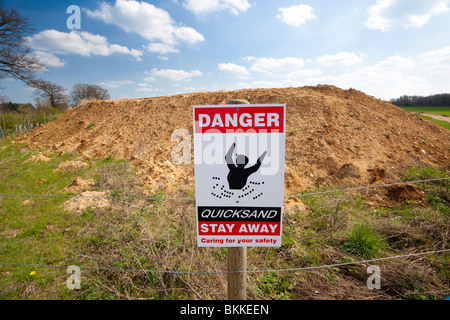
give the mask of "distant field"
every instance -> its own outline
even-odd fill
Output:
[[[427,119],[449,130],[450,130],[450,123],[448,122],[435,119],[431,118],[433,117],[424,116],[420,115],[420,117]]]
[[[442,121],[446,119],[435,119],[431,117],[430,117],[433,114],[439,115],[446,116],[450,117],[450,107],[433,107],[421,106],[419,107],[399,107],[402,109],[409,112],[415,112],[428,114],[431,115],[429,116],[423,115],[418,115],[421,117],[429,120],[445,128],[450,130],[450,122],[446,121]]]
[[[421,106],[419,107],[399,107],[402,109],[409,112],[419,112],[432,113],[450,116],[450,107],[433,107]]]

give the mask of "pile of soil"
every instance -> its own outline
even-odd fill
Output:
[[[71,184],[64,188],[63,191],[64,192],[80,193],[80,192],[89,190],[94,184],[94,180],[93,179],[83,180],[83,179],[79,177],[75,177]]]
[[[29,159],[25,160],[24,164],[25,163],[32,162],[37,162],[41,161],[46,162],[50,161],[51,159],[45,156],[41,153],[39,153],[39,154],[35,156],[31,156]]]
[[[54,170],[58,171],[61,170],[65,172],[75,172],[85,168],[89,166],[87,163],[80,161],[66,161],[64,162],[59,164],[57,168]]]
[[[107,192],[99,191],[85,191],[80,194],[80,197],[75,197],[70,199],[64,203],[64,208],[69,211],[78,213],[79,214],[83,213],[89,207],[92,209],[100,209],[109,208],[111,205],[110,201],[111,200],[104,198],[108,196]]]
[[[58,119],[21,136],[17,139],[30,147],[57,153],[78,152],[86,159],[112,156],[128,160],[138,168],[143,182],[152,189],[170,193],[181,188],[194,190],[193,147],[190,164],[173,164],[171,154],[172,150],[180,141],[171,141],[172,132],[177,129],[186,129],[193,133],[192,106],[224,104],[231,99],[246,99],[252,104],[285,103],[287,108],[286,140],[285,195],[295,194],[315,185],[359,186],[400,181],[405,170],[411,166],[435,166],[445,170],[450,170],[450,131],[417,116],[410,114],[387,102],[375,98],[353,89],[345,90],[332,86],[321,85],[297,88],[253,89],[182,94],[150,98],[102,101],[93,101],[74,108]],[[404,194],[397,190],[394,195]]]

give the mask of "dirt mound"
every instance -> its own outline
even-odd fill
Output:
[[[66,161],[64,162],[59,164],[57,168],[54,170],[58,171],[61,170],[65,172],[75,172],[85,168],[89,166],[87,163],[80,161]]]
[[[429,121],[408,113],[391,104],[374,98],[354,89],[343,90],[333,86],[320,85],[312,87],[269,89],[248,89],[229,92],[225,91],[183,94],[161,97],[123,100],[95,101],[76,107],[55,121],[22,136],[19,141],[27,143],[29,147],[48,149],[52,152],[79,152],[86,158],[111,156],[130,160],[139,169],[143,182],[151,188],[166,191],[194,188],[194,177],[193,164],[172,164],[171,151],[180,141],[171,141],[172,132],[177,129],[188,129],[192,136],[192,105],[226,104],[229,99],[244,99],[252,103],[285,103],[287,107],[286,136],[286,172],[285,195],[296,193],[316,184],[332,184],[342,186],[361,186],[381,181],[385,183],[398,181],[400,173],[410,166],[434,165],[446,170],[450,169],[450,132]]]
[[[69,211],[79,213],[83,213],[89,206],[92,210],[106,208],[110,207],[111,203],[110,203],[109,199],[103,198],[108,196],[106,192],[89,191],[85,191],[80,194],[81,197],[75,197],[70,199],[63,204],[64,208]]]
[[[36,162],[40,161],[47,162],[51,160],[51,159],[43,155],[44,154],[39,153],[38,155],[34,156],[35,155],[31,156],[28,160],[25,160],[25,163],[32,162]]]
[[[75,177],[75,178],[70,185],[69,185],[63,189],[63,192],[69,192],[78,193],[84,191],[86,191],[94,185],[94,181],[93,179],[83,180],[83,179],[79,177]]]
[[[424,198],[424,194],[416,185],[410,184],[404,184],[406,185],[389,186],[386,190],[386,198],[396,202],[413,201],[420,201]]]

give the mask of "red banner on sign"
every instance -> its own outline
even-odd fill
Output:
[[[199,235],[229,236],[233,235],[240,236],[254,235],[261,236],[278,236],[281,234],[280,229],[280,223],[278,222],[245,221],[199,221]]]
[[[195,108],[194,113],[195,133],[205,133],[209,132],[220,133],[231,133],[236,131],[261,133],[284,133],[284,106],[254,107],[249,106],[241,107],[226,107],[210,108]]]

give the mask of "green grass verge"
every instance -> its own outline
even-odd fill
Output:
[[[431,113],[450,116],[450,107],[399,107],[402,109],[409,112],[418,112]],[[420,115],[419,114],[420,117],[431,121],[437,124],[442,127],[450,130],[450,123],[442,120],[438,120],[428,116]]]
[[[409,112],[417,112],[432,113],[450,116],[450,107],[430,107],[424,106],[422,107],[399,107],[402,109]]]
[[[450,130],[450,123],[445,121],[435,119],[431,117],[427,116],[419,115],[423,118],[429,120],[437,124],[442,127]]]

